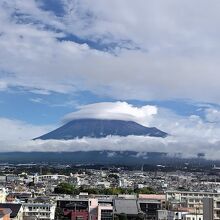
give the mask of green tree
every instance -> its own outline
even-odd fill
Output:
[[[146,187],[139,189],[135,189],[134,192],[138,194],[155,194],[156,193],[154,189],[150,187]]]
[[[61,183],[55,188],[54,192],[58,194],[73,194],[75,191],[75,187],[71,184],[64,182],[62,183]]]

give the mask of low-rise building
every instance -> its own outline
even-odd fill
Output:
[[[57,203],[57,212],[56,210],[57,215],[56,218],[61,218],[61,216],[64,216],[71,220],[88,220],[88,219],[92,220],[96,220],[97,216],[97,211],[95,211],[98,205],[98,202],[94,200],[96,199],[82,198],[75,198],[71,199],[66,199],[58,200]],[[91,214],[90,216],[90,212],[91,210]]]
[[[165,220],[203,220],[203,215],[194,213],[192,213],[184,211],[167,211],[168,215],[167,213],[167,219]],[[157,219],[160,220],[164,220],[162,219]]]
[[[34,199],[30,199],[25,203],[22,204],[23,208],[23,214],[24,220],[31,220],[36,218],[37,219],[51,220],[55,219],[55,210],[56,206],[55,203],[47,198],[38,198]]]

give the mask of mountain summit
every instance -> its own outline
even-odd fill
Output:
[[[95,138],[100,138],[105,137],[111,135],[123,136],[123,137],[131,135],[139,136],[143,136],[160,137],[165,138],[168,134],[154,127],[146,127],[132,121],[114,120],[89,119],[76,119],[78,120],[73,120],[53,131],[52,131],[33,140],[39,139],[43,140],[54,139],[59,140],[63,139],[66,140],[70,140],[76,138],[90,137]]]

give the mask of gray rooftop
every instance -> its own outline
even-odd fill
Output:
[[[136,215],[140,212],[138,212],[138,208],[136,199],[115,199],[114,202],[115,213],[120,214],[125,213],[129,215]]]

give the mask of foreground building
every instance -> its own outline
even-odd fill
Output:
[[[48,198],[33,198],[35,199],[30,199],[25,203],[22,204],[23,210],[23,220],[36,220],[40,219],[49,220],[54,220],[55,218],[55,210],[56,206],[55,203]]]
[[[112,220],[113,218],[113,206],[110,204],[100,203],[102,204],[98,204],[98,215],[97,220]]]
[[[82,198],[62,199],[57,201],[57,218],[61,218],[63,216],[69,219],[74,220],[80,219],[81,220],[111,220],[115,218],[138,219],[157,220],[157,210],[162,209],[161,200],[157,199],[152,199],[136,198],[133,196],[126,197],[126,194],[125,197],[113,196],[96,196],[93,198]]]
[[[219,220],[220,218],[220,199],[218,198],[204,198],[203,203],[204,204],[203,207],[203,212],[204,220]]]
[[[166,193],[166,199],[168,207],[168,209],[177,210],[180,208],[187,208],[191,209],[191,212],[197,215],[202,215],[203,213],[203,202],[204,198],[207,198],[220,199],[220,193],[208,192],[199,192],[179,191],[169,191],[167,192]]]

